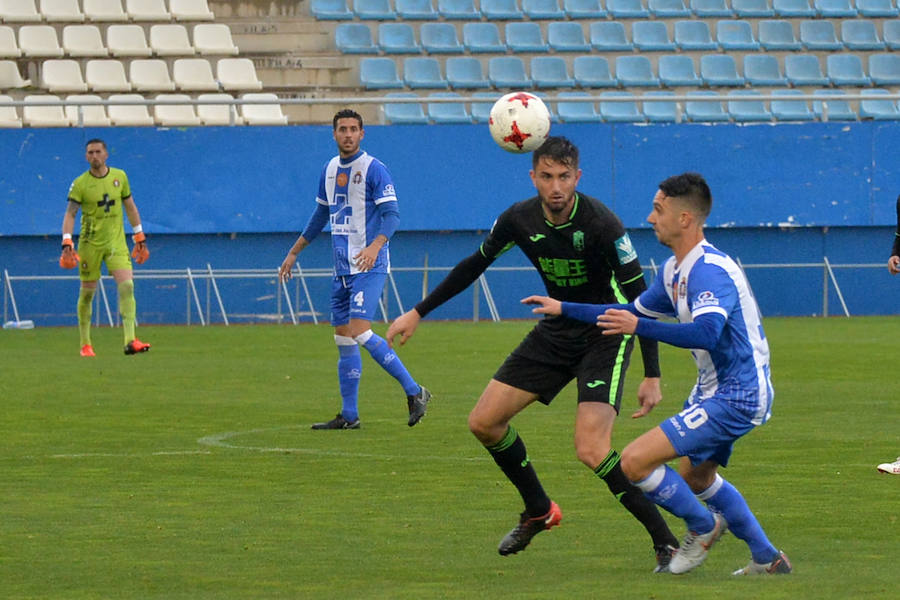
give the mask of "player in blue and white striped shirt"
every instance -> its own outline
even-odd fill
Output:
[[[769,351],[756,302],[743,272],[732,259],[707,242],[702,229],[713,203],[707,184],[699,174],[687,173],[663,180],[653,200],[653,209],[648,218],[660,242],[674,250],[654,283],[633,302],[626,305],[596,305],[565,303],[533,295],[522,302],[539,305],[534,312],[562,315],[597,324],[609,335],[635,334],[690,349],[698,368],[698,379],[681,412],[636,439],[623,450],[622,468],[628,478],[656,503],[687,522],[688,533],[668,567],[672,573],[683,573],[702,564],[709,549],[728,527],[751,548],[752,562],[734,574],[791,573],[791,566],[785,554],[773,547],[739,491],[718,474],[718,467],[727,465],[735,441],[770,418],[773,394],[769,370]],[[667,466],[666,462],[681,456],[680,473]],[[679,323],[659,322],[657,317],[675,317]]]

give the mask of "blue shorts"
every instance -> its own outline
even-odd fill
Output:
[[[710,459],[723,467],[727,465],[735,441],[755,427],[750,417],[729,405],[725,399],[712,398],[692,405],[686,404],[684,410],[661,423],[660,427],[674,447],[679,456],[687,456],[695,466]]]
[[[386,273],[378,272],[367,272],[351,275],[337,276],[333,278],[331,302],[331,326],[347,325],[351,319],[373,320],[377,309],[386,278]]]

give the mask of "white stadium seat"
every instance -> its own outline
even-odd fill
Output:
[[[18,115],[14,106],[10,106],[4,107],[0,106],[0,128],[22,128],[22,123],[21,119]],[[11,97],[7,95],[0,95],[0,101],[12,101]]]
[[[11,60],[0,60],[0,90],[7,90],[27,87],[31,85],[31,81],[22,77],[16,62]]]
[[[166,126],[197,126],[202,125],[201,119],[197,116],[193,105],[189,104],[177,105],[157,104],[153,106],[155,120],[159,125]],[[189,96],[185,94],[158,94],[155,99],[158,100],[190,100]]]
[[[17,23],[22,22],[41,22],[42,16],[36,9],[34,0],[0,0],[0,20],[7,22]]]
[[[17,58],[21,56],[22,52],[18,45],[13,28],[5,25],[0,25],[0,58]]]
[[[214,20],[214,15],[209,9],[207,0],[170,0],[169,5],[170,11],[175,20],[181,21],[196,20]]]
[[[244,123],[243,119],[237,112],[237,106],[233,104],[197,104],[196,109],[197,113],[204,125],[218,126],[239,125]],[[234,99],[230,94],[224,93],[206,93],[197,96],[197,100],[232,100]]]
[[[181,59],[176,59],[173,65],[172,78],[179,90],[188,91],[219,91],[219,84],[213,76],[212,68],[208,60],[201,58],[183,58]]]
[[[87,61],[85,68],[85,80],[88,86],[92,91],[99,92],[127,92],[132,90],[132,84],[127,80],[124,65],[121,61],[113,59],[95,59]]]
[[[103,57],[109,55],[108,49],[104,46],[99,29],[96,25],[88,24],[84,25],[68,25],[63,28],[62,35],[62,45],[65,52],[68,56],[77,57]]]
[[[40,103],[54,102],[58,102],[62,99],[55,95],[27,95],[23,100],[26,102],[36,103],[33,105],[27,105],[23,107],[23,124],[29,127],[68,127],[70,123],[64,112],[62,105],[50,106],[41,106]]]
[[[126,104],[118,105],[110,104],[108,107],[108,115],[110,120],[114,126],[152,126],[156,123],[150,115],[146,105],[134,104]],[[107,99],[111,101],[140,101],[145,100],[144,96],[137,94],[112,94]]]
[[[185,25],[175,24],[160,24],[151,26],[149,36],[149,44],[154,53],[159,56],[192,56],[196,53],[188,38],[188,33]]]
[[[128,20],[128,16],[123,9],[121,0],[83,0],[83,11],[88,20],[92,21],[115,22],[123,22]]]
[[[65,107],[65,114],[72,126],[97,127],[107,127],[111,125],[111,121],[107,116],[104,105],[85,105],[79,106],[71,105]],[[66,100],[92,100],[101,101],[100,96],[89,94],[79,95],[67,95]]]
[[[133,21],[167,21],[171,20],[171,14],[166,8],[164,0],[125,0],[125,11]]]
[[[130,62],[129,67],[129,79],[135,91],[175,91],[175,85],[170,76],[166,63],[160,59],[135,59]]]
[[[269,100],[274,102],[271,104],[241,104],[241,111],[242,116],[248,125],[286,125],[288,121],[287,116],[283,114],[280,104],[277,103],[277,96],[273,93],[245,93],[240,97],[245,100]]]
[[[217,79],[221,85],[223,90],[261,90],[263,86],[261,81],[258,79],[255,68],[252,61],[246,58],[224,58],[218,60],[216,70]]]
[[[64,51],[58,41],[56,31],[53,26],[45,25],[25,25],[20,27],[18,32],[19,38],[19,47],[22,51],[23,55],[27,57],[41,57],[45,58],[60,57],[64,56]]]
[[[88,89],[83,77],[79,63],[71,59],[47,59],[41,65],[41,86],[51,92],[84,92]]]
[[[193,25],[193,45],[200,55],[237,55],[239,51],[238,47],[234,44],[230,28],[224,24],[208,24],[206,23]]]
[[[148,57],[152,55],[152,50],[148,45],[144,33],[143,28],[139,25],[114,24],[107,27],[107,46],[112,56],[121,57]]]
[[[39,6],[41,15],[48,22],[70,22],[68,23],[82,22],[86,19],[80,8],[77,0],[40,0]]]

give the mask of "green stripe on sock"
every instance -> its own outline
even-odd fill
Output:
[[[611,449],[606,458],[602,461],[600,465],[595,468],[594,472],[598,477],[603,478],[620,462],[620,456],[616,450]]]
[[[510,425],[502,439],[494,445],[486,447],[489,452],[501,452],[507,449],[514,443],[518,436],[517,431]]]

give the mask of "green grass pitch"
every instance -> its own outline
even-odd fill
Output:
[[[750,560],[745,544],[727,535],[698,570],[683,576],[655,575],[649,537],[573,454],[574,393],[570,387],[549,407],[533,406],[515,420],[545,486],[564,511],[562,526],[538,536],[523,554],[501,558],[495,546],[517,520],[521,499],[466,428],[466,415],[497,366],[531,326],[530,322],[456,323],[426,321],[400,355],[415,377],[435,393],[428,415],[417,427],[407,428],[405,399],[397,384],[365,355],[361,397],[362,430],[311,432],[308,424],[332,417],[339,408],[332,329],[328,326],[143,327],[139,335],[154,345],[150,354],[124,357],[120,330],[94,329],[95,359],[80,359],[75,327],[0,332],[2,420],[0,445],[0,595],[4,598],[167,598],[396,598],[801,599],[896,598],[900,502],[900,477],[877,474],[875,465],[900,455],[897,360],[900,320],[895,318],[767,319],[777,403],[772,421],[739,442],[725,476],[742,490],[775,544],[788,552],[796,571],[789,577],[733,578],[730,573]],[[664,401],[648,419],[630,420],[640,368],[633,364],[614,440],[618,448],[678,409],[695,376],[687,351],[662,346]],[[672,528],[680,538],[684,527],[672,517]]]

